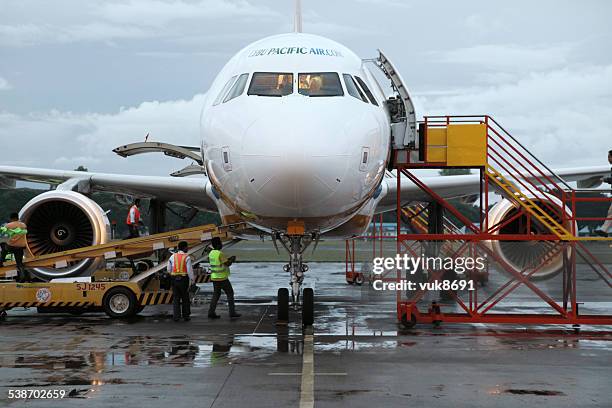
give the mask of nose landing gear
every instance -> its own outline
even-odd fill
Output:
[[[291,288],[291,298],[287,288],[279,288],[278,293],[277,304],[278,308],[277,313],[278,323],[286,323],[289,319],[289,310],[290,306],[294,311],[302,310],[302,323],[303,327],[312,326],[314,319],[314,292],[312,288],[306,288],[302,290],[302,286],[305,272],[309,269],[307,264],[303,262],[303,254],[312,242],[318,241],[318,236],[314,234],[310,236],[303,236],[283,235],[279,233],[274,236],[275,241],[278,240],[289,254],[290,258],[288,264],[284,265],[283,269],[291,275],[289,284]]]

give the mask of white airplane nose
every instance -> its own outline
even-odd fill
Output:
[[[244,134],[241,158],[241,166],[244,178],[249,181],[250,190],[257,195],[259,200],[265,203],[262,208],[274,207],[275,211],[300,216],[306,216],[314,209],[320,207],[340,189],[349,169],[351,153],[349,145],[334,142],[334,139],[345,140],[343,123],[321,120],[320,112],[315,122],[306,117],[287,114],[260,118],[254,122]]]

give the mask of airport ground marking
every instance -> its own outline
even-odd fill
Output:
[[[300,408],[314,408],[314,337],[312,334],[304,335],[303,361],[301,381]]]
[[[230,377],[233,373],[234,369],[234,366],[231,366],[230,370],[225,379],[219,390],[210,406],[210,408],[212,408],[215,404],[217,400],[222,392]]]
[[[253,332],[252,335],[255,335],[258,329],[266,315],[270,305],[267,305],[262,315]]]
[[[267,374],[269,375],[267,376],[302,376],[302,372],[290,373],[276,372],[272,372]],[[314,373],[315,376],[347,376],[347,372],[331,372],[329,373]]]

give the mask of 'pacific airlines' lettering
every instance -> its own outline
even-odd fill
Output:
[[[248,57],[264,56],[271,55],[313,55],[324,56],[343,57],[342,53],[336,50],[332,49],[315,48],[307,47],[280,47],[276,48],[272,48],[258,49],[251,51],[248,55]]]

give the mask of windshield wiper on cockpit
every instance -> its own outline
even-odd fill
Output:
[[[283,95],[267,94],[262,94],[252,93],[248,95],[252,95],[256,96],[271,97],[282,97],[287,95]]]

